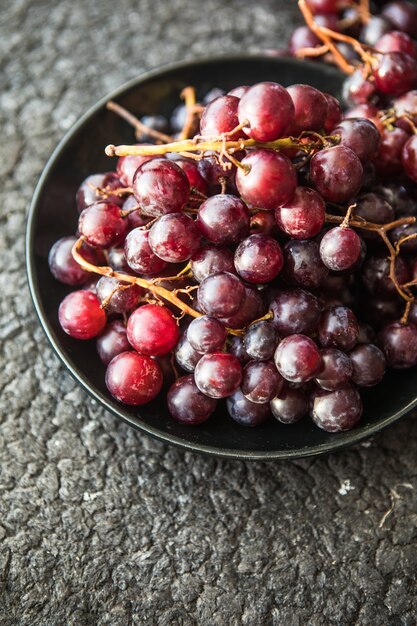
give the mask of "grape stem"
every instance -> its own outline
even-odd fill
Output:
[[[202,109],[200,105],[197,104],[196,99],[196,95],[194,87],[190,86],[186,86],[182,91],[180,95],[184,99],[186,110],[186,118],[182,129],[179,138],[181,140],[185,140],[189,138],[192,133],[195,122],[196,115],[200,113]]]
[[[97,266],[89,262],[80,255],[80,249],[84,241],[84,237],[80,237],[74,244],[72,248],[72,255],[76,262],[86,271],[104,276],[111,277],[123,282],[135,284],[150,292],[157,300],[162,299],[171,303],[184,313],[196,318],[204,315],[200,312],[195,310],[180,299],[176,294],[155,283],[152,279],[150,280],[127,274],[113,270],[110,266]],[[238,336],[243,335],[244,329],[235,329],[227,328],[228,333]]]
[[[144,124],[135,116],[122,106],[113,101],[109,101],[106,105],[107,109],[113,112],[130,124],[134,128],[136,139],[140,140],[143,135],[148,135],[164,143],[168,143],[172,141],[172,137],[156,130]]]

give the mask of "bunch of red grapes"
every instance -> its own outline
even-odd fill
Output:
[[[152,401],[168,383],[167,406],[173,418],[184,424],[200,424],[209,418],[220,400],[225,399],[229,416],[239,424],[253,427],[272,417],[289,425],[309,414],[317,426],[332,433],[355,427],[363,412],[359,390],[379,384],[387,368],[408,368],[417,365],[417,305],[413,302],[417,277],[417,226],[415,219],[417,168],[417,90],[417,56],[412,35],[417,35],[417,7],[401,1],[386,6],[381,16],[369,18],[368,30],[389,22],[402,31],[380,33],[386,48],[376,54],[371,76],[362,58],[346,83],[344,96],[358,107],[344,116],[337,98],[302,83],[286,87],[270,82],[238,87],[226,94],[217,88],[204,96],[201,108],[192,101],[176,108],[169,121],[159,114],[137,121],[141,142],[132,146],[108,146],[107,154],[119,155],[116,171],[89,176],[77,190],[78,237],[66,237],[53,244],[48,261],[55,279],[79,289],[68,294],[59,307],[59,321],[64,331],[78,340],[96,339],[98,355],[106,367],[105,379],[108,390],[120,403],[137,406]],[[327,26],[337,27],[337,0],[308,0],[309,9],[325,12]],[[398,60],[404,56],[407,72]]]

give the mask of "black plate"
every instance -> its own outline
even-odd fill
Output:
[[[74,197],[80,183],[88,174],[113,169],[116,163],[104,155],[104,147],[108,144],[133,143],[133,134],[128,125],[105,108],[106,101],[113,98],[137,115],[159,112],[167,116],[179,102],[179,94],[183,87],[190,84],[195,86],[200,97],[214,86],[230,89],[241,84],[252,84],[266,79],[286,84],[305,82],[337,95],[343,78],[337,71],[327,66],[288,59],[259,56],[217,58],[179,64],[148,73],[132,81],[98,103],[68,132],[47,163],[34,195],[28,218],[27,237],[27,269],[30,288],[37,313],[48,338],[57,354],[77,381],[99,402],[130,425],[158,438],[190,450],[226,457],[253,460],[281,459],[321,454],[355,443],[375,433],[407,413],[417,404],[416,370],[390,372],[379,387],[364,394],[365,411],[360,426],[346,433],[329,434],[317,428],[308,418],[293,426],[284,426],[272,419],[262,426],[250,429],[236,425],[227,415],[224,409],[220,409],[204,424],[196,428],[181,426],[168,416],[163,398],[139,409],[119,405],[107,392],[104,382],[104,369],[96,353],[94,342],[80,342],[72,339],[61,330],[57,317],[58,305],[69,289],[55,281],[49,271],[47,261],[48,252],[55,239],[75,232],[77,221]]]

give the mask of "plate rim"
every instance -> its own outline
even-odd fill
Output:
[[[131,79],[102,97],[83,114],[74,123],[65,133],[47,160],[37,183],[28,209],[25,236],[25,262],[29,291],[40,325],[55,353],[73,378],[88,394],[108,411],[132,427],[167,444],[171,444],[186,451],[205,454],[213,457],[246,461],[271,461],[312,457],[338,451],[369,438],[410,413],[417,405],[417,397],[400,410],[381,421],[338,434],[344,438],[333,441],[325,442],[292,450],[265,451],[261,450],[246,451],[188,442],[177,436],[153,427],[149,424],[132,419],[110,403],[109,399],[93,386],[67,355],[60,345],[46,315],[39,292],[35,261],[35,229],[41,195],[55,164],[65,146],[87,121],[99,112],[108,101],[116,99],[136,86],[167,73],[189,68],[201,64],[218,63],[224,61],[241,63],[256,60],[299,65],[300,61],[290,57],[274,57],[259,53],[237,54],[217,55],[161,65]],[[335,68],[323,65],[320,69],[325,73],[334,76]],[[304,64],[318,66],[311,62],[301,61]],[[141,420],[139,406],[137,419]]]

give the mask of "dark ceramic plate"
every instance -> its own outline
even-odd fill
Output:
[[[133,143],[133,134],[127,124],[105,109],[107,99],[114,99],[139,116],[158,112],[168,115],[179,102],[179,93],[185,85],[193,84],[200,96],[216,85],[228,90],[238,85],[273,80],[286,85],[299,82],[307,82],[321,89],[337,95],[343,78],[337,71],[327,66],[288,59],[259,56],[240,56],[203,60],[179,64],[151,72],[134,80],[99,102],[68,132],[51,157],[38,184],[29,213],[27,232],[27,268],[30,288],[39,319],[54,349],[75,379],[100,403],[130,425],[160,439],[190,450],[226,457],[252,460],[282,459],[321,454],[355,443],[375,433],[407,413],[417,404],[416,370],[389,373],[379,387],[364,394],[365,411],[360,426],[346,433],[329,434],[316,427],[306,418],[296,425],[284,426],[274,420],[254,429],[244,428],[234,423],[222,408],[204,424],[196,428],[179,425],[169,416],[163,398],[139,409],[119,405],[107,392],[104,382],[104,369],[96,353],[94,342],[79,342],[64,334],[58,323],[57,314],[59,303],[69,290],[54,280],[48,269],[47,257],[49,249],[56,239],[75,232],[77,220],[74,197],[80,183],[88,174],[113,169],[116,163],[104,155],[104,147],[108,144]]]

